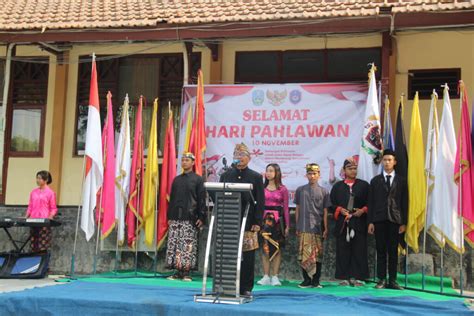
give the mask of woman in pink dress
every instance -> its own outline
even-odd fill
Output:
[[[26,218],[42,218],[53,219],[57,213],[56,198],[55,192],[51,190],[48,185],[52,182],[51,174],[47,171],[43,170],[38,172],[36,175],[36,181],[38,188],[33,189],[30,194],[28,208],[26,212]],[[31,227],[31,248],[32,252],[45,252],[49,250],[51,241],[51,227]]]
[[[281,260],[281,249],[289,232],[290,221],[288,203],[288,190],[282,183],[282,175],[281,170],[278,164],[270,164],[266,167],[265,180],[265,209],[263,219],[263,227],[261,232],[262,240],[262,259],[264,274],[263,278],[256,283],[263,285],[281,286],[278,276]]]

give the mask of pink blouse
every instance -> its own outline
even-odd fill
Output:
[[[27,211],[27,217],[32,218],[48,218],[53,217],[57,214],[56,197],[55,192],[46,186],[44,189],[37,188],[33,190],[30,194],[29,203]]]
[[[268,206],[281,206],[283,209],[284,216],[286,227],[290,227],[289,204],[289,196],[287,188],[283,185],[281,185],[279,189],[273,191],[269,191],[266,187],[264,191],[265,193],[265,205]]]

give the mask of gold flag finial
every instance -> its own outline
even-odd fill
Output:
[[[371,67],[368,73],[368,80],[370,81],[372,74],[373,72],[375,76],[375,72],[377,71],[377,66],[376,68],[375,63],[370,63],[372,64],[368,64],[372,66]]]

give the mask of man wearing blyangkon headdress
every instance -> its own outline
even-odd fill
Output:
[[[244,238],[241,270],[240,277],[240,291],[241,295],[250,296],[253,288],[254,282],[255,249],[258,249],[258,239],[257,234],[260,228],[264,206],[264,192],[263,179],[261,174],[249,168],[248,165],[251,159],[249,149],[245,144],[241,143],[236,145],[234,150],[233,157],[234,160],[233,165],[234,167],[225,172],[220,178],[220,182],[237,183],[249,183],[253,185],[252,194],[256,202],[254,205],[249,193],[243,193],[241,201],[241,212],[245,212],[245,206],[250,202],[250,207],[246,224]]]

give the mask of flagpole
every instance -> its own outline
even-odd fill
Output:
[[[138,250],[140,238],[139,233],[139,219],[140,213],[141,191],[141,187],[140,182],[144,180],[142,178],[140,174],[140,180],[137,185],[137,208],[136,213],[135,246],[135,253],[134,272],[136,277],[139,274],[137,273],[138,267]],[[140,164],[141,166],[140,173],[141,173],[144,167],[143,162],[143,150],[141,151],[142,157],[139,157]],[[140,136],[139,137],[139,141],[143,149],[143,130],[142,129],[142,135]],[[143,106],[143,96],[140,96],[140,98],[139,103],[142,104],[142,108]]]
[[[460,283],[460,295],[463,296],[463,259],[464,239],[463,226],[462,209],[463,211],[462,189],[463,183],[462,178],[462,166],[463,168],[462,161],[462,131],[463,127],[462,120],[462,109],[463,99],[464,89],[463,91],[464,84],[462,80],[459,81],[460,91],[460,108],[461,120],[459,136],[459,184],[458,189],[459,195],[459,199],[458,206],[459,204],[458,215],[460,223]]]
[[[99,208],[98,223],[98,227],[96,239],[96,245],[93,263],[93,273],[95,276],[96,272],[96,269],[98,253],[100,238],[101,240],[102,212],[102,202],[104,186],[102,183],[102,186],[100,194]],[[103,155],[104,173],[105,171],[105,165],[107,153],[107,141],[104,141]],[[109,102],[111,98],[110,91],[109,91],[107,95],[107,103]],[[107,108],[107,125],[108,123],[108,119],[111,114],[108,110],[108,105]]]
[[[380,120],[380,124],[381,132],[385,131],[384,130],[385,118],[385,102],[382,101],[382,82],[381,79],[378,83],[378,90],[377,92],[378,96],[379,108]]]
[[[405,248],[406,246],[405,253],[405,271],[404,282],[406,288],[408,285],[408,260],[409,248],[408,244],[406,240],[406,231],[405,233]]]
[[[155,229],[154,236],[155,241],[154,254],[153,271],[155,278],[156,276],[157,263],[158,251],[158,234],[157,236],[158,228],[158,204],[159,200],[158,196],[159,178],[159,167],[156,175],[155,196],[155,212],[154,225]],[[155,101],[158,102],[158,98],[156,98]],[[170,110],[170,101],[169,103],[169,112]],[[157,148],[158,146],[158,137],[157,139]],[[157,129],[158,131],[158,127],[157,125]]]
[[[103,188],[103,183],[102,186],[100,193],[99,210],[98,220],[96,242],[95,252],[93,262],[93,273],[95,276],[96,272],[96,269],[98,253],[99,243],[101,237],[102,215],[102,208]],[[108,142],[104,142],[104,147],[103,154],[104,160],[103,158],[104,163],[106,161],[107,143]],[[107,116],[111,114],[109,113],[108,112]],[[109,96],[106,97],[109,98]]]
[[[138,274],[138,251],[140,239],[139,220],[140,213],[141,191],[141,187],[140,183],[138,183],[137,188],[137,212],[136,216],[135,243],[135,252],[134,271],[136,277]],[[143,168],[143,165],[140,167]],[[141,178],[140,176],[140,180],[141,182]]]
[[[157,223],[158,219],[158,183],[159,177],[158,173],[156,177],[155,196],[156,196],[155,203],[155,214],[154,218],[155,230],[154,235],[155,243],[153,268],[154,276],[156,277],[157,262],[158,252],[157,245],[158,247],[158,242],[157,233],[158,227]]]
[[[423,234],[423,241],[422,260],[422,290],[425,290],[425,259],[426,247],[427,227],[427,215],[428,211],[427,204],[428,206],[429,186],[430,177],[431,161],[431,156],[430,159],[430,168],[429,170],[425,170],[426,176],[426,189],[427,187],[425,198],[425,206],[426,204],[425,214]],[[430,152],[432,149],[431,147]],[[432,133],[431,130],[430,133]]]
[[[117,232],[116,243],[115,258],[115,262],[114,271],[116,275],[118,272],[119,252],[119,239],[120,229],[120,224],[119,222],[117,226],[116,224]],[[124,203],[125,207],[125,209],[128,203],[128,198],[126,199],[122,197],[122,190],[120,190],[120,195]],[[125,109],[124,103],[122,106],[122,117],[125,115],[124,110],[128,111],[128,105]],[[119,154],[121,154],[121,158],[120,162],[123,163],[123,152]],[[120,129],[122,130],[123,119],[121,119],[121,125]],[[128,94],[127,92],[125,99],[128,100]],[[121,164],[120,168],[120,170],[122,166]],[[118,155],[118,151],[116,154]],[[118,149],[119,148],[115,149],[118,150]],[[122,189],[122,187],[119,188]]]
[[[426,187],[425,206],[426,204],[423,237],[423,241],[422,262],[422,289],[425,290],[425,262],[426,246],[427,228],[428,206],[430,188],[430,178],[432,166],[433,148],[432,144],[435,136],[434,130],[433,128],[428,131],[428,140],[431,140],[430,146],[429,159],[429,168],[425,169],[426,177]],[[429,122],[436,124],[436,122],[433,122],[434,111],[436,110],[437,100],[437,96],[436,91],[437,90],[433,89],[432,98]],[[433,113],[431,113],[431,110],[433,110]],[[432,124],[428,124],[431,125],[432,128]]]
[[[441,262],[440,267],[441,265],[440,280],[440,291],[442,295],[444,291],[444,258],[443,260],[444,254],[444,249],[445,241],[443,236],[442,238],[443,243],[443,247],[441,247]]]
[[[405,266],[405,269],[404,284],[406,288],[408,284],[407,273],[408,275],[408,260],[409,248],[408,244],[406,240],[406,230],[404,234],[405,244],[405,258],[404,262]],[[404,93],[402,93],[401,96],[401,103],[402,107],[401,112],[402,118],[403,120],[404,110],[404,103],[403,99],[404,97]]]
[[[406,288],[408,284],[407,273],[408,275],[408,260],[409,248],[408,244],[406,240],[406,229],[404,233],[405,245],[405,258],[404,262],[405,268],[404,284]],[[400,99],[401,99],[400,104],[401,108],[401,112],[400,113],[403,120],[404,112],[404,100],[403,102],[404,97],[404,93],[402,93]]]
[[[78,235],[79,223],[80,216],[82,209],[82,201],[84,190],[85,168],[87,156],[84,152],[84,154],[82,172],[82,182],[81,186],[82,188],[80,196],[80,201],[78,207],[78,211],[76,223],[75,236],[74,241],[73,252],[71,258],[71,275],[73,278],[75,271],[75,257],[77,246],[77,239]],[[94,65],[96,58],[95,52],[93,52],[92,55],[92,64]]]
[[[119,253],[119,238],[120,228],[120,224],[119,224],[117,225],[116,226],[116,232],[117,230],[116,241],[115,258],[114,270],[114,274],[116,274],[118,273],[118,269]],[[117,223],[117,220],[116,221]]]
[[[119,253],[119,239],[120,229],[120,224],[119,222],[117,226],[116,224],[116,229],[117,233],[116,240],[115,259],[114,272],[116,275],[118,272]],[[125,207],[127,204],[125,200],[125,202]],[[120,196],[122,197],[122,195],[120,192]],[[126,199],[121,198],[124,200]],[[123,107],[122,108],[123,110]]]
[[[97,231],[96,242],[95,252],[93,262],[93,273],[95,276],[96,272],[96,269],[98,253],[99,243],[100,238],[101,234],[100,229],[101,231],[101,225],[102,201],[103,191],[103,187],[101,188],[100,199],[99,208],[98,223],[97,227],[98,227]]]
[[[137,276],[138,262],[138,257],[139,237],[139,226],[140,200],[140,184],[138,184],[137,189],[137,212],[136,216],[135,243],[135,251],[134,270],[135,276]]]
[[[115,258],[114,273],[117,274],[118,272],[119,253],[119,239],[120,225],[117,225],[117,234],[116,241]]]
[[[77,241],[78,233],[80,217],[82,206],[83,191],[84,181],[85,175],[84,177],[85,169],[86,155],[84,155],[83,162],[82,173],[82,178],[80,200],[78,205],[77,214],[76,224],[74,241],[73,250],[71,258],[71,270],[70,274],[73,279],[75,272],[75,260]]]

